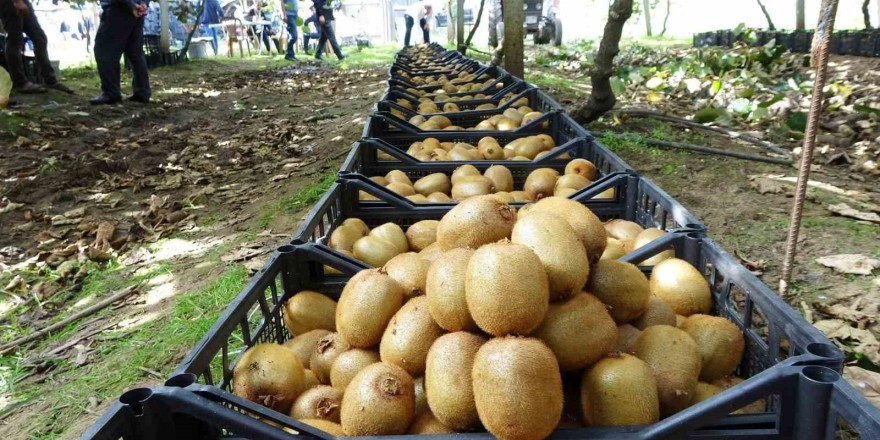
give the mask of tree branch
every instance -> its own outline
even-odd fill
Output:
[[[671,0],[667,0],[666,4],[666,8],[664,20],[663,21],[662,30],[660,34],[661,37],[664,36],[667,31],[667,23],[670,15],[671,5]]]
[[[465,42],[465,46],[463,49],[462,54],[465,54],[467,48],[471,46],[471,42],[481,22],[482,15],[484,10],[485,0],[481,0],[479,8],[478,13],[473,26],[469,33]]]
[[[633,6],[633,0],[615,0],[609,11],[609,16],[605,26],[604,32],[591,74],[592,91],[586,104],[578,106],[573,112],[573,117],[582,124],[592,122],[614,107],[616,100],[610,82],[610,78],[614,71],[613,61],[619,50],[619,44],[624,24],[632,16]]]
[[[197,14],[192,28],[189,33],[186,41],[182,49],[182,53],[185,57],[193,37],[200,24],[201,17],[204,11],[205,4],[205,0],[200,0],[199,5],[197,9]]]
[[[769,30],[774,30],[776,29],[774,24],[765,6],[761,0],[757,0],[757,2],[760,8],[768,23]]]
[[[863,0],[862,7],[862,11],[865,27],[865,29],[872,29],[869,10],[869,4],[871,0]]]

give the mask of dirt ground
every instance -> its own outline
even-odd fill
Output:
[[[175,316],[180,295],[214,286],[236,264],[253,271],[273,248],[286,242],[302,212],[328,182],[351,145],[360,135],[364,119],[383,90],[386,69],[371,68],[358,69],[308,63],[288,65],[265,59],[207,61],[152,71],[154,103],[148,106],[133,104],[94,108],[85,101],[95,90],[94,71],[75,71],[64,78],[79,92],[75,97],[52,95],[24,97],[11,112],[0,115],[0,231],[0,295],[1,345],[55,322],[140,280],[135,292],[120,305],[52,333],[45,341],[20,345],[0,357],[0,435],[9,438],[76,438],[121,391],[140,384],[159,384],[186,352],[186,346],[172,347],[146,364],[141,373],[90,391],[76,384],[82,375],[100,375],[103,350],[119,356],[127,351],[115,349],[119,340],[157,316]],[[228,291],[238,291],[248,272],[236,273]],[[68,396],[40,396],[47,385]],[[181,343],[193,345],[203,328]],[[174,282],[162,284],[160,279],[172,275]]]

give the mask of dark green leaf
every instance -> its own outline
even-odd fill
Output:
[[[707,107],[697,111],[694,116],[694,120],[701,123],[706,123],[711,122],[718,118],[720,114],[719,109],[712,107]]]
[[[786,124],[792,131],[799,132],[803,133],[805,131],[807,122],[807,114],[804,112],[794,112],[790,114],[786,120]]]
[[[880,109],[873,108],[868,106],[859,104],[852,105],[854,110],[865,113],[880,114]]]

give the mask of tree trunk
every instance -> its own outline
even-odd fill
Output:
[[[473,38],[480,24],[486,0],[481,0],[480,6],[473,26],[468,35],[463,48],[459,48],[462,54],[466,54],[466,50],[470,45]]]
[[[447,40],[450,44],[454,41],[455,35],[455,25],[453,4],[453,0],[447,0]],[[418,25],[418,23],[415,24]]]
[[[796,30],[805,30],[805,0],[796,0]]]
[[[503,16],[504,26],[504,68],[510,73],[518,77],[523,78],[524,73],[523,58],[523,33],[524,17],[523,0],[506,0],[504,6]]]
[[[642,6],[644,13],[646,28],[646,32],[647,36],[652,36],[651,18],[649,0],[642,0],[643,5]]]
[[[667,31],[667,27],[668,19],[670,15],[671,5],[671,0],[667,0],[666,4],[666,8],[665,15],[664,17],[662,30],[660,34],[661,37],[664,36]]]
[[[457,0],[457,4],[456,27],[457,35],[456,39],[458,51],[464,53],[466,46],[464,44],[464,6],[465,0]]]
[[[769,30],[774,30],[776,29],[770,15],[765,6],[761,0],[757,0],[757,2],[760,8],[768,23],[768,26]]]
[[[169,0],[159,0],[160,9],[160,48],[163,53],[170,53],[170,41],[171,37],[170,34],[169,11]]]
[[[632,16],[633,0],[614,0],[609,11],[609,16],[605,26],[603,35],[591,74],[592,91],[587,102],[578,106],[573,113],[573,117],[582,124],[591,122],[601,117],[604,113],[613,108],[616,101],[610,82],[610,78],[614,72],[613,60],[619,51],[619,44],[624,24]]]
[[[862,12],[864,20],[865,28],[866,29],[872,29],[869,8],[870,0],[863,0],[862,7]]]
[[[188,49],[190,45],[192,39],[195,33],[199,27],[201,18],[204,12],[205,4],[205,0],[199,0],[197,11],[193,26],[188,35],[185,43],[181,51],[184,57],[188,53]]]

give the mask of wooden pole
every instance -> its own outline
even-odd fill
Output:
[[[523,33],[524,17],[523,0],[507,0],[504,4],[503,12],[504,24],[504,68],[510,73],[523,79],[524,71],[523,59],[524,55],[523,40]]]
[[[462,53],[466,52],[466,47],[464,38],[464,6],[465,0],[457,0],[456,11],[456,34],[457,50]]]

